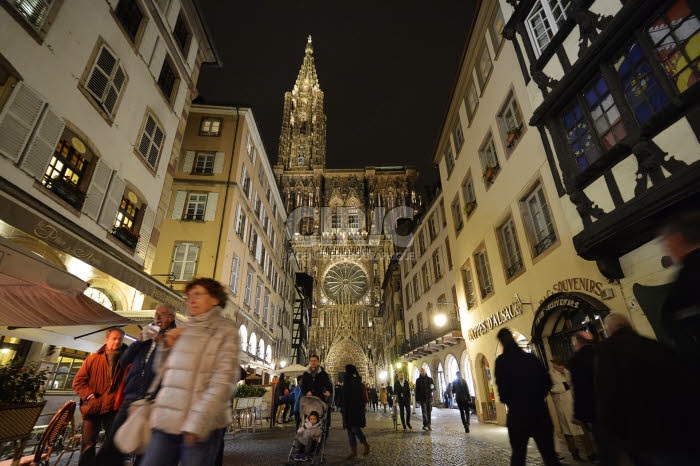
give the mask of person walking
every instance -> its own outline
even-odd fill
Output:
[[[125,455],[119,451],[113,441],[114,434],[127,419],[129,408],[134,401],[144,398],[155,376],[154,363],[157,346],[161,342],[166,331],[176,328],[175,320],[176,310],[168,304],[161,304],[156,307],[152,325],[143,328],[136,341],[130,344],[120,357],[119,364],[126,372],[123,384],[123,400],[115,416],[109,435],[107,435],[97,456],[97,463],[104,466],[124,466]],[[134,458],[134,466],[139,466],[143,456],[139,455]]]
[[[700,211],[695,211],[673,216],[663,227],[661,237],[663,245],[675,264],[680,265],[680,270],[667,296],[662,308],[662,321],[663,329],[671,340],[672,344],[680,354],[691,366],[691,372],[697,373],[700,368],[700,288],[698,280],[700,276]]]
[[[275,423],[281,425],[280,416],[285,409],[286,405],[282,398],[289,393],[284,393],[287,389],[287,382],[284,374],[282,373],[279,377],[277,384],[275,386],[274,398],[275,402],[274,404],[275,408]]]
[[[223,315],[223,307],[228,299],[225,288],[218,282],[210,278],[197,278],[186,284],[185,291],[189,319],[183,326],[166,332],[163,348],[159,348],[156,364],[162,372],[161,387],[154,401],[150,418],[153,430],[152,435],[142,462],[142,466],[169,466],[179,464],[186,466],[214,466],[223,441],[224,428],[233,421],[231,401],[239,374],[238,359],[238,330],[234,322]]]
[[[595,408],[596,404],[594,384],[594,375],[595,353],[592,334],[586,331],[579,331],[574,336],[574,355],[571,360],[570,365],[571,380],[573,388],[574,407],[573,416],[573,422],[580,425],[585,432],[584,437],[588,454],[588,459],[594,461],[598,459],[596,451],[598,441],[597,437]]]
[[[378,411],[378,403],[379,399],[376,387],[375,386],[371,386],[368,390],[368,394],[370,403],[374,412]]]
[[[403,428],[405,431],[407,426],[412,429],[410,422],[411,408],[411,390],[409,382],[405,378],[404,372],[399,372],[398,377],[394,385],[394,392],[397,397],[398,408]]]
[[[495,377],[501,402],[508,406],[507,425],[512,452],[511,457],[511,466],[525,466],[527,446],[530,436],[534,439],[545,464],[549,466],[560,465],[554,448],[553,425],[546,406],[545,399],[552,386],[551,380],[544,366],[535,356],[525,352],[519,347],[508,328],[503,328],[498,332],[497,337],[503,348],[503,353],[496,358]]]
[[[603,321],[609,338],[598,343],[595,378],[599,432],[599,449],[601,465],[677,465],[696,464],[698,455],[697,436],[697,393],[688,377],[681,377],[685,370],[676,353],[665,344],[639,335],[632,327],[627,317],[617,313],[609,313]],[[676,400],[684,405],[682,410],[669,409],[661,405],[662,400]]]
[[[551,360],[552,366],[550,370],[550,376],[552,383],[552,387],[550,392],[557,416],[560,431],[566,441],[568,449],[572,456],[577,461],[582,461],[577,444],[577,439],[580,443],[584,433],[582,427],[573,423],[573,404],[572,385],[570,372],[566,369],[564,361],[558,358]]]
[[[470,427],[470,413],[471,397],[468,386],[465,380],[459,371],[456,374],[456,378],[452,384],[452,389],[454,392],[456,400],[459,410],[463,426],[466,433],[470,432],[469,425]]]
[[[78,465],[83,466],[93,466],[97,465],[96,456],[96,444],[100,431],[104,428],[106,435],[106,441],[111,442],[112,424],[117,412],[114,408],[115,399],[123,377],[124,371],[118,360],[127,347],[123,343],[125,332],[119,328],[111,328],[106,331],[105,344],[84,361],[74,378],[72,388],[80,399],[80,410],[83,417],[81,450]]]
[[[379,402],[383,408],[384,413],[386,413],[387,403],[387,392],[386,388],[383,384],[379,390]]]
[[[432,404],[435,386],[432,378],[428,376],[425,368],[420,368],[420,374],[415,383],[415,395],[416,403],[421,405],[421,409],[423,421],[423,430],[432,430],[431,423]]]
[[[345,460],[350,460],[357,457],[357,439],[364,446],[363,455],[366,456],[370,453],[370,446],[362,430],[366,424],[365,407],[367,400],[365,397],[361,378],[355,366],[351,364],[345,366],[344,383],[344,402],[342,414],[343,424],[343,428],[347,430],[348,439],[351,448],[351,452]]]

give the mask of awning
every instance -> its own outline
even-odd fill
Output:
[[[21,338],[80,349],[84,344],[76,344],[74,339],[109,327],[134,323],[129,319],[113,312],[82,294],[88,284],[37,255],[16,245],[4,238],[0,238],[0,327],[0,333]],[[104,341],[104,333],[93,338],[88,351],[94,351],[96,342]]]

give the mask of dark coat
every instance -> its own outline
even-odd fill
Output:
[[[312,374],[308,368],[303,374],[301,388],[302,396],[306,396],[309,391],[315,396],[325,400],[323,393],[327,391],[332,394],[333,392],[333,386],[329,376],[321,366],[318,366],[315,372]]]
[[[673,344],[681,354],[692,362],[696,368],[700,365],[700,247],[686,255],[682,262],[681,269],[662,308],[662,322],[664,330],[672,340]]]
[[[597,400],[597,416],[601,442],[602,459],[612,463],[612,453],[619,448],[635,459],[636,464],[646,464],[643,458],[675,454],[697,442],[692,433],[697,431],[697,420],[693,414],[693,405],[698,395],[692,393],[677,355],[667,345],[639,335],[631,329],[623,328],[614,333],[610,338],[599,343],[596,349],[596,361],[595,384]],[[684,464],[665,461],[658,464]],[[674,409],[673,405],[677,405],[680,409]]]
[[[596,422],[595,407],[596,400],[595,396],[594,379],[595,351],[592,344],[587,344],[574,353],[574,355],[570,362],[570,370],[573,387],[574,407],[574,418],[584,422]]]
[[[433,397],[434,383],[432,378],[426,375],[425,377],[419,376],[415,383],[415,398],[417,403],[421,403],[427,401],[432,401]]]
[[[411,392],[410,385],[408,380],[404,379],[404,386],[401,385],[398,379],[394,383],[394,393],[396,394],[398,403],[404,405],[409,405],[411,400]]]
[[[378,395],[376,388],[372,388],[374,387],[368,389],[368,391],[369,401],[373,404],[378,403],[379,398]]]
[[[115,361],[115,367],[111,370],[108,362],[104,344],[97,352],[89,356],[81,366],[74,379],[72,386],[76,394],[80,397],[82,416],[103,414],[114,411],[114,403],[124,372],[119,362]],[[126,351],[127,347],[123,343],[120,352]],[[93,398],[86,400],[90,394],[94,394]]]
[[[545,398],[553,385],[549,375],[541,361],[531,354],[525,352],[516,347],[507,349],[496,359],[495,370],[495,377],[500,399],[512,412],[529,413],[534,413],[538,414],[544,412]]]
[[[120,366],[125,369],[131,365],[127,373],[124,388],[124,401],[134,401],[144,397],[155,376],[153,366],[157,350],[157,347],[153,349],[147,362],[146,358],[153,342],[149,339],[142,342],[138,341],[131,343],[121,356],[119,360]],[[176,328],[175,321],[166,330]]]
[[[459,403],[467,403],[471,402],[471,397],[468,386],[466,382],[463,378],[455,379],[455,380],[452,384],[452,388],[454,392],[455,396],[455,400]]]
[[[344,380],[343,391],[343,407],[342,414],[344,427],[353,426],[365,427],[366,423],[365,412],[366,404],[364,396],[364,388],[361,381],[361,377],[356,375],[346,376]]]

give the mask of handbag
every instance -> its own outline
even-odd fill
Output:
[[[151,437],[152,430],[150,418],[152,407],[157,389],[160,384],[164,370],[162,370],[156,377],[149,388],[145,397],[135,401],[129,406],[127,418],[123,424],[118,428],[114,435],[113,441],[117,448],[124,454],[133,454],[139,456],[144,454]]]

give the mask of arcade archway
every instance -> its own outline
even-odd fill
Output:
[[[531,333],[532,334],[531,347],[533,353],[539,357],[548,368],[548,361],[555,357],[570,360],[574,352],[572,340],[573,335],[579,331],[589,331],[598,340],[604,338],[603,319],[610,311],[608,307],[592,296],[576,292],[554,294],[545,299],[536,311]]]

